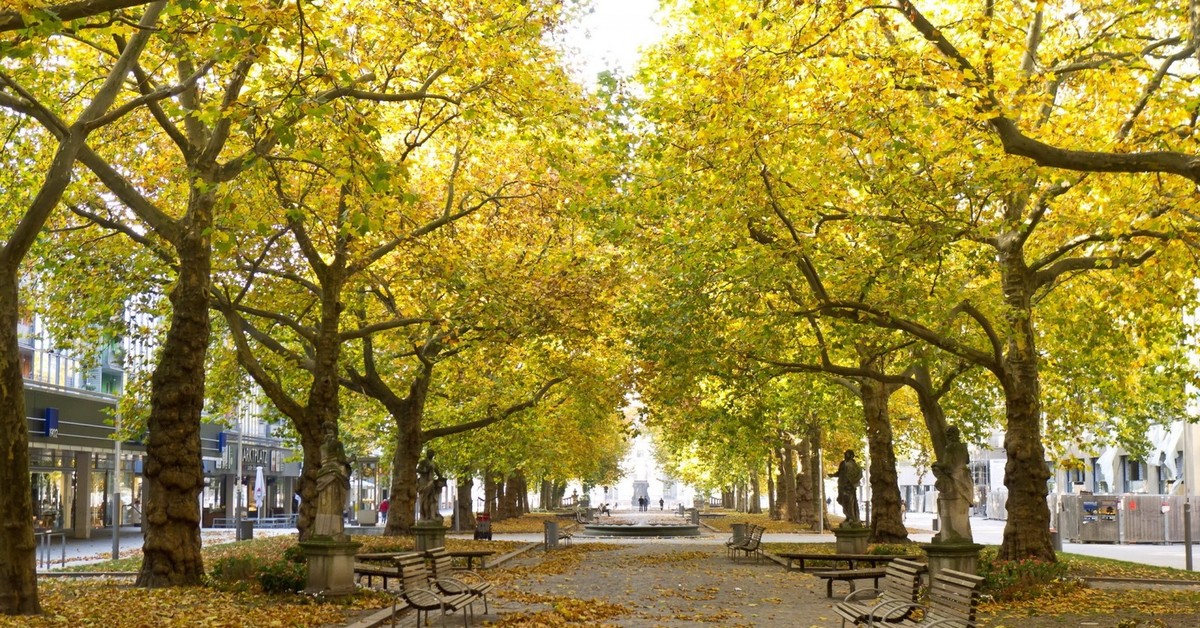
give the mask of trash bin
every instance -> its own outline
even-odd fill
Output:
[[[254,519],[243,519],[238,522],[237,529],[236,540],[240,541],[245,540],[252,540],[254,537]]]
[[[544,541],[546,550],[555,549],[558,544],[558,523],[555,521],[544,521]]]
[[[477,520],[474,533],[474,540],[492,540],[492,534],[489,513],[479,513],[477,516]]]
[[[732,534],[732,540],[735,544],[745,538],[746,523],[735,523],[731,524]]]

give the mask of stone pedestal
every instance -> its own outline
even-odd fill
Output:
[[[308,564],[308,578],[305,593],[332,596],[352,595],[356,591],[354,573],[354,556],[362,543],[335,540],[326,538],[317,538],[307,541],[303,541],[299,543],[305,552]]]
[[[971,574],[977,574],[979,554],[984,545],[966,542],[957,542],[955,543],[938,543],[920,544],[928,557],[929,573],[930,579],[943,569],[950,569]]]
[[[412,529],[414,537],[414,547],[415,551],[422,552],[433,549],[444,547],[447,528],[439,522],[421,521],[414,525]]]
[[[866,552],[870,530],[869,528],[856,526],[848,527],[835,527],[833,531],[836,538],[836,552],[840,554],[861,554]]]

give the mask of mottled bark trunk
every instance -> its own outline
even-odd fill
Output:
[[[806,453],[807,466],[811,471],[809,478],[809,492],[812,497],[811,519],[807,523],[815,530],[821,528],[823,521],[826,525],[828,521],[823,492],[823,484],[826,472],[821,468],[820,455],[822,444],[822,430],[816,422],[809,425],[807,439],[809,447]]]
[[[38,596],[29,463],[29,445],[22,375],[17,334],[19,315],[16,265],[0,273],[0,451],[3,457],[0,461],[0,559],[0,612],[11,615],[33,615],[41,612]]]
[[[782,503],[782,517],[787,521],[796,522],[798,519],[793,450],[786,442],[779,450],[780,476]]]
[[[751,475],[749,502],[749,512],[752,514],[762,514],[761,502],[760,475],[756,472]]]
[[[176,246],[180,261],[177,280],[169,295],[172,308],[169,326],[151,380],[151,396],[144,472],[146,500],[143,505],[143,560],[136,584],[142,587],[200,585],[204,570],[201,554],[199,495],[203,486],[200,427],[205,395],[206,356],[210,338],[209,293],[211,266],[211,249],[207,228],[211,223],[212,198],[205,195],[193,199],[191,211],[193,218],[189,231],[181,236]]]
[[[484,487],[485,511],[491,514],[494,521],[498,516],[498,489],[495,475],[489,470],[485,470],[483,475]]]
[[[773,520],[779,520],[780,516],[776,492],[777,486],[775,479],[775,470],[772,458],[768,458],[767,481],[767,486],[768,508],[769,518]]]
[[[473,502],[472,491],[474,483],[474,479],[469,470],[465,470],[456,478],[457,484],[456,515],[460,524],[460,529],[465,530],[473,528],[476,522],[473,510]]]
[[[503,487],[498,510],[501,519],[513,518],[519,516],[518,497],[519,488],[514,475],[510,475],[501,480]]]
[[[301,481],[302,499],[301,518],[304,526],[298,525],[301,539],[306,540],[310,537],[311,525],[317,515],[318,500],[315,485],[317,473],[325,463],[320,448],[328,433],[339,439],[340,395],[339,367],[340,357],[340,319],[343,309],[341,298],[345,279],[344,270],[336,267],[327,269],[322,277],[321,320],[313,348],[312,382],[302,416],[294,422],[301,435],[305,464]],[[342,511],[323,513],[341,518]],[[396,504],[393,499],[389,504],[389,516]],[[304,487],[311,487],[307,496]]]
[[[797,449],[795,484],[796,517],[794,521],[802,524],[812,520],[816,505],[813,499],[811,488],[811,478],[812,468],[809,461],[809,453],[811,449],[808,439],[802,439]]]
[[[1005,485],[1008,490],[1006,506],[1008,516],[999,553],[1000,559],[1015,560],[1032,557],[1050,561],[1056,561],[1049,534],[1050,514],[1047,502],[1049,472],[1041,437],[1041,412],[1038,361],[1032,315],[1032,277],[1018,251],[1009,253],[1002,248],[1002,282],[1011,330],[1007,347],[1001,384],[1005,395],[1007,424],[1004,444],[1007,456],[1005,471]]]
[[[562,508],[563,499],[568,485],[564,482],[555,482],[553,496],[553,507],[557,509]]]
[[[412,406],[402,412],[393,414],[397,431],[392,463],[391,500],[387,525],[383,534],[390,536],[408,534],[415,523],[417,498],[417,478],[416,467],[421,457],[420,418],[408,415],[418,410]]]
[[[867,428],[867,437],[870,456],[871,516],[871,541],[877,543],[908,542],[908,536],[902,517],[895,456],[892,444],[893,437],[888,410],[888,399],[895,389],[868,378],[863,378],[860,387]]]

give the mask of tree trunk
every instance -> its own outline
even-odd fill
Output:
[[[799,446],[796,451],[798,455],[796,459],[795,490],[796,516],[794,522],[802,524],[813,520],[815,505],[811,489],[811,480],[812,468],[810,464],[809,455],[811,448],[809,440],[805,438],[800,441]]]
[[[501,496],[499,510],[501,514],[501,519],[513,518],[519,516],[518,499],[518,486],[515,475],[511,474],[502,480],[503,488],[503,492]]]
[[[473,528],[476,522],[473,510],[473,502],[472,491],[474,483],[474,479],[470,470],[463,470],[457,478],[456,515],[460,524],[460,529],[465,530]]]
[[[485,511],[491,514],[493,522],[499,520],[498,498],[499,492],[495,475],[492,471],[486,469],[483,475],[484,487]]]
[[[908,542],[907,532],[902,519],[895,455],[892,445],[893,437],[888,410],[888,398],[898,388],[885,385],[869,378],[863,378],[859,381],[867,429],[867,436],[870,459],[870,484],[872,492],[871,505],[871,541],[877,543],[899,543]]]
[[[204,562],[200,555],[200,492],[204,485],[204,470],[200,455],[200,420],[204,405],[205,361],[211,329],[208,312],[209,302],[208,290],[212,265],[207,228],[212,222],[212,198],[206,195],[193,201],[191,230],[182,236],[177,248],[179,255],[179,276],[171,293],[171,323],[150,382],[150,415],[146,441],[145,490],[146,500],[142,510],[142,568],[137,580],[137,587],[156,587],[200,584],[204,573]]]
[[[17,265],[0,270],[0,436],[0,451],[4,452],[0,465],[0,519],[4,523],[0,533],[0,611],[10,615],[32,615],[41,613],[37,589],[36,558],[29,465],[29,439],[17,332],[19,320]]]
[[[772,520],[780,520],[776,488],[774,465],[771,457],[767,458],[767,485],[768,507],[769,518]]]
[[[392,416],[396,419],[397,434],[395,450],[393,454],[392,469],[391,500],[385,535],[394,536],[408,534],[415,523],[417,500],[417,481],[416,466],[421,457],[420,426],[420,417],[411,415],[423,411],[423,402],[419,404],[406,404],[405,411]]]
[[[826,505],[823,493],[823,485],[825,477],[825,473],[820,463],[820,453],[822,446],[822,433],[819,424],[814,421],[809,425],[807,440],[809,447],[805,454],[807,461],[807,468],[811,470],[809,477],[809,490],[813,505],[810,516],[811,518],[808,522],[815,531],[821,528],[823,521],[827,526],[828,518],[826,512]]]
[[[794,522],[798,520],[793,451],[789,444],[785,442],[779,451],[780,465],[780,483],[782,487],[782,516],[787,521]]]
[[[751,475],[751,485],[749,511],[752,514],[762,514],[761,504],[760,485],[760,475],[756,472]]]
[[[1018,251],[1010,252],[1002,247],[1002,278],[1005,300],[1008,305],[1008,322],[1011,327],[1001,382],[1005,396],[1007,428],[1004,443],[1006,452],[1005,483],[1008,493],[1006,505],[1008,516],[998,557],[1007,560],[1034,558],[1050,561],[1056,560],[1049,534],[1050,514],[1047,502],[1049,471],[1041,438],[1041,407],[1036,339],[1032,319],[1032,277]]]

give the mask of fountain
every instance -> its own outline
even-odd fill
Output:
[[[628,521],[623,519],[606,523],[582,523],[583,535],[601,537],[675,537],[700,536],[699,525],[688,523],[660,522],[641,520]]]

